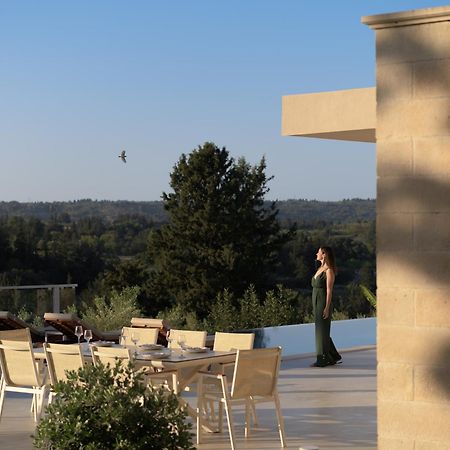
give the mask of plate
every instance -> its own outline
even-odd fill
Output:
[[[183,350],[188,353],[204,353],[209,351],[208,347],[185,347]]]
[[[152,352],[139,353],[138,359],[152,360],[153,359],[162,359],[166,357],[170,356],[170,353],[161,351],[160,352],[156,351]]]
[[[110,347],[114,345],[114,342],[112,341],[96,341],[92,343],[92,344],[98,347]]]
[[[159,350],[163,348],[163,346],[159,344],[141,344],[143,345],[139,345],[139,348],[143,350]]]

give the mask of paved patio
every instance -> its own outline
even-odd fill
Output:
[[[279,386],[289,448],[298,449],[302,447],[315,446],[321,449],[376,449],[376,354],[375,349],[343,352],[343,364],[325,368],[309,368],[312,358],[296,359],[283,362],[280,375]],[[29,410],[30,400],[22,395],[9,393],[6,398],[3,417],[0,423],[0,450],[29,450],[33,447],[31,436],[34,430],[34,424]],[[246,441],[243,436],[243,414],[239,410],[234,416],[238,448],[258,450],[280,449],[280,445],[275,425],[275,411],[270,405],[260,404],[258,408],[259,426]],[[228,437],[226,433],[204,435],[204,443],[198,447],[203,450],[217,450],[230,448]]]

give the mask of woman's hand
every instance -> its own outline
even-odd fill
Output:
[[[327,305],[324,309],[323,314],[323,318],[326,319],[329,317],[329,308]]]

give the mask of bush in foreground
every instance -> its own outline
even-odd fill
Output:
[[[46,409],[46,414],[37,427],[33,446],[38,449],[79,450],[116,450],[120,449],[135,450],[153,449],[157,450],[194,449],[192,445],[192,435],[189,430],[191,425],[185,421],[186,411],[180,408],[177,396],[164,390],[146,388],[142,381],[142,375],[136,374],[131,364],[123,367],[118,363],[112,368],[101,365],[88,365],[76,372],[70,372],[67,381],[58,383],[55,387],[56,397],[51,405]]]

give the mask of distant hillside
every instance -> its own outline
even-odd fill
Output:
[[[14,202],[0,202],[0,217],[11,216],[18,216],[26,218],[34,217],[46,221],[56,218],[65,221],[76,221],[83,218],[99,216],[108,221],[112,221],[122,215],[141,215],[151,220],[156,224],[167,222],[167,216],[162,201],[115,201],[83,199],[74,201],[62,202],[30,202],[26,203]],[[375,199],[354,199],[331,202],[292,199],[276,202],[279,210],[279,219],[284,223],[313,224],[318,222],[335,223],[344,223],[371,220],[375,220]]]

